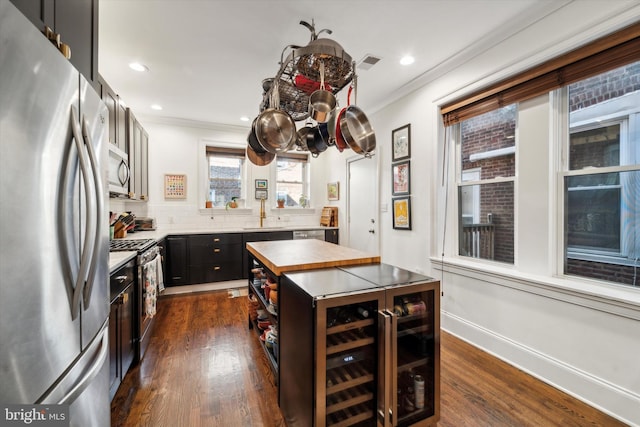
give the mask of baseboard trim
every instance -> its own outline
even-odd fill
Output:
[[[566,393],[631,426],[640,427],[640,414],[637,410],[640,406],[640,395],[599,378],[510,339],[450,313],[442,312],[442,329],[539,379],[544,382]]]

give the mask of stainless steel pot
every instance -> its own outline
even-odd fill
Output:
[[[271,107],[261,112],[256,119],[255,128],[255,133],[258,141],[265,150],[272,153],[276,153],[288,151],[295,143],[296,139],[296,127],[293,119],[287,112],[277,108],[279,104],[278,85],[277,81],[273,83],[272,92]]]
[[[340,112],[339,125],[341,135],[344,140],[356,153],[365,155],[370,153],[376,148],[376,140],[374,131],[369,120],[361,109],[355,105],[349,105],[352,88],[350,86],[348,94],[348,106]]]
[[[309,98],[309,116],[313,119],[320,123],[326,123],[330,114],[336,108],[336,96],[325,88],[324,79],[324,63],[320,61],[320,75],[321,79],[320,84],[320,89],[313,92]]]

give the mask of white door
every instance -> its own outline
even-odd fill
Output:
[[[356,249],[375,254],[379,254],[379,249],[377,203],[378,184],[377,169],[377,158],[373,156],[369,158],[361,157],[348,161],[348,173],[347,177],[348,183],[348,239],[347,246]]]

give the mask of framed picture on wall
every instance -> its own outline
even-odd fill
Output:
[[[258,189],[265,189],[265,191],[268,187],[268,181],[265,179],[256,179],[255,182],[255,188]]]
[[[392,199],[393,209],[393,229],[411,230],[411,213],[410,196],[400,197]]]
[[[339,200],[339,182],[333,182],[327,184],[327,199],[331,201],[334,200]]]
[[[403,126],[392,131],[392,162],[398,161],[400,160],[409,159],[411,154],[411,145],[410,124],[408,124]]]
[[[410,161],[408,160],[398,163],[392,164],[392,196],[405,195],[410,195]]]
[[[164,182],[165,186],[165,192],[164,190],[165,199],[186,199],[187,196],[186,191],[186,180],[187,176],[184,174],[165,174],[165,178]]]
[[[260,190],[256,189],[255,192],[255,198],[256,200],[265,199],[265,200],[268,199],[268,190]]]

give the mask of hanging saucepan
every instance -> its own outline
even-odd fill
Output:
[[[299,130],[298,131],[299,145],[306,148],[312,155],[313,157],[317,157],[319,154],[327,149],[326,145],[323,141],[317,126],[312,126],[308,124]]]
[[[336,127],[336,119],[338,112],[335,108],[329,115],[326,123],[318,123],[318,128],[322,137],[324,141],[328,146],[332,146],[336,144],[336,137],[335,133]]]
[[[376,148],[376,142],[375,133],[369,121],[363,111],[355,105],[350,105],[351,86],[348,93],[348,105],[345,110],[341,112],[339,119],[339,126],[342,137],[355,153],[367,155],[371,153]]]
[[[257,119],[257,117],[253,120],[252,125],[249,134],[247,138],[248,145],[252,148],[254,152],[258,154],[262,154],[266,152],[266,151],[260,144],[257,138],[255,131],[255,126]]]
[[[328,146],[327,142],[325,140],[322,136],[320,131],[319,126],[315,126],[310,133],[313,137],[315,148],[315,149],[318,153],[318,154],[327,150]]]
[[[310,127],[306,126],[302,126],[297,132],[296,145],[297,145],[299,150],[304,151],[310,151],[308,147],[307,146],[307,134],[309,131]]]
[[[260,113],[256,120],[255,129],[255,133],[258,141],[265,150],[272,153],[276,153],[288,151],[295,143],[296,139],[296,128],[295,123],[291,116],[285,111],[279,109],[278,81],[275,81],[271,88],[272,94],[270,107]]]
[[[340,127],[340,122],[346,111],[347,107],[345,107],[336,112],[335,116],[336,118],[334,126],[335,132],[334,130],[335,136],[335,145],[337,149],[341,152],[345,149],[349,149],[349,146],[345,140]],[[349,97],[353,88],[349,87],[348,96]]]
[[[309,98],[309,116],[313,119],[320,123],[324,123],[327,122],[329,114],[336,108],[336,99],[333,93],[325,89],[324,78],[324,62],[320,61],[320,89],[313,92]]]
[[[267,165],[271,163],[275,157],[275,154],[268,152],[258,153],[249,145],[247,148],[247,156],[251,162],[255,165],[259,166],[263,166]]]

